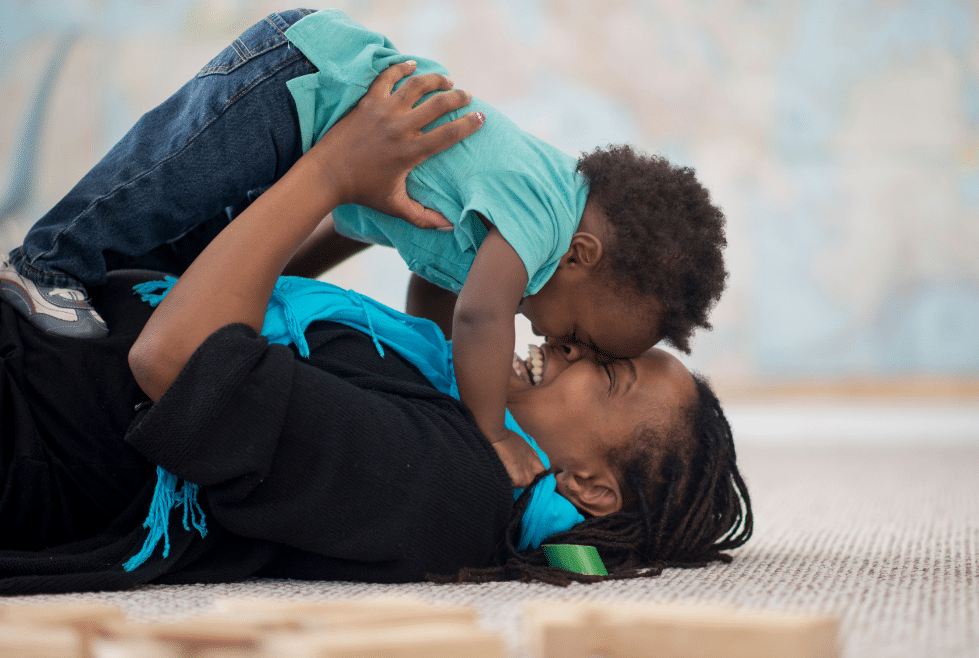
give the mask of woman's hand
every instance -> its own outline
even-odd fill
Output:
[[[375,79],[367,93],[354,108],[331,128],[307,154],[320,165],[319,178],[325,187],[338,195],[337,204],[356,203],[402,219],[420,228],[452,226],[440,213],[422,206],[407,195],[405,181],[410,170],[432,155],[445,149],[478,130],[485,119],[481,112],[474,112],[426,132],[421,129],[445,114],[463,107],[471,101],[471,93],[452,89],[452,80],[440,74],[417,75],[406,80],[397,91],[391,91],[397,82],[414,71],[417,65],[412,61],[390,66]],[[424,94],[441,91],[417,105]]]

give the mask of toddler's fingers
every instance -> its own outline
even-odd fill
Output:
[[[474,133],[482,127],[486,120],[486,116],[482,112],[478,111],[469,113],[459,118],[435,128],[419,137],[418,142],[425,158],[450,147]]]

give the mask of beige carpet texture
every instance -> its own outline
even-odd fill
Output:
[[[730,564],[691,570],[668,570],[656,578],[556,588],[547,585],[510,583],[444,586],[428,584],[381,586],[350,583],[259,580],[231,585],[148,587],[133,592],[23,597],[1,601],[9,604],[78,601],[107,603],[123,608],[132,621],[184,620],[207,610],[215,598],[238,597],[307,601],[366,597],[381,594],[410,594],[436,603],[472,605],[478,610],[482,625],[504,637],[514,658],[528,656],[521,637],[521,605],[532,600],[669,602],[725,604],[751,610],[827,613],[840,617],[842,653],[845,658],[979,658],[979,445],[841,447],[812,445],[773,446],[751,445],[740,448],[740,461],[749,484],[756,516],[756,534]]]

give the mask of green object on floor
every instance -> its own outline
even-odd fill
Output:
[[[550,566],[585,575],[609,575],[595,547],[580,545],[554,544],[556,545],[543,545],[542,548]]]

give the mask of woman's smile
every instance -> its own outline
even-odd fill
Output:
[[[515,374],[523,381],[533,386],[538,385],[542,380],[545,367],[546,358],[543,346],[528,344],[528,355],[525,359],[521,359],[515,351],[513,358],[513,369]]]

